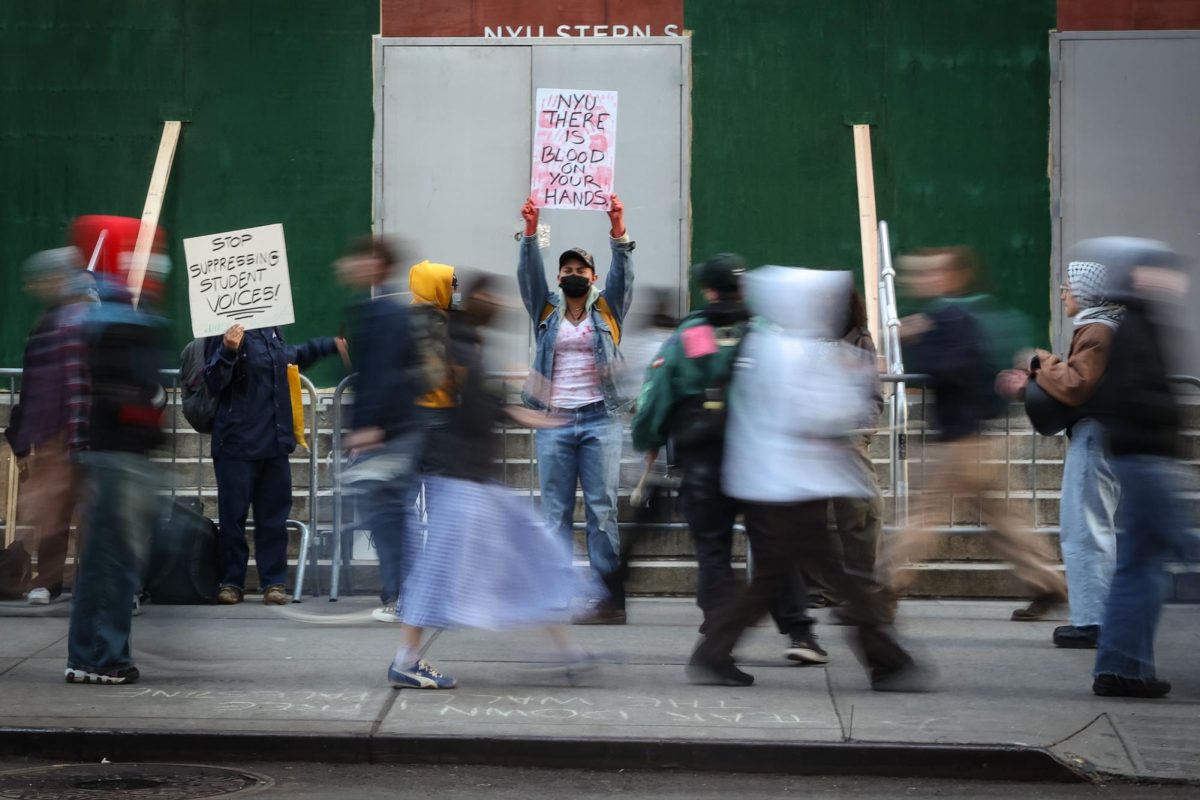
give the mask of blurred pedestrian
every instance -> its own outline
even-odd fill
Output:
[[[726,446],[728,389],[751,315],[742,301],[739,279],[745,268],[742,257],[725,252],[693,267],[692,278],[704,295],[708,305],[686,318],[650,365],[632,425],[633,446],[650,457],[670,442],[683,473],[680,503],[693,540],[697,561],[697,603],[705,616],[700,631],[706,635],[735,600],[737,590],[732,567],[734,525],[742,504],[722,490],[721,474]],[[804,584],[797,573],[782,585],[769,608],[781,633],[790,637],[784,654],[787,659],[809,664],[825,663],[828,657],[812,632],[813,621],[807,611]],[[760,554],[751,554],[757,566]]]
[[[1157,675],[1154,642],[1163,603],[1166,560],[1182,551],[1190,527],[1182,497],[1185,485],[1179,457],[1181,412],[1169,379],[1171,352],[1191,335],[1180,323],[1181,318],[1191,323],[1193,311],[1185,307],[1190,281],[1185,262],[1164,243],[1122,236],[1081,241],[1075,248],[1075,260],[1103,264],[1108,269],[1105,297],[1126,307],[1112,340],[1106,373],[1097,390],[1097,416],[1106,430],[1112,468],[1121,489],[1116,516],[1116,566],[1100,631],[1092,688],[1096,695],[1150,698],[1166,696],[1172,687]]]
[[[64,575],[72,517],[76,508],[81,479],[76,461],[84,441],[88,408],[87,381],[82,323],[90,306],[88,274],[84,271],[81,255],[75,247],[64,247],[35,254],[23,266],[27,292],[46,307],[30,334],[24,351],[20,403],[13,409],[6,434],[22,472],[28,476],[23,499],[36,539],[37,568],[26,600],[31,605],[46,605],[59,598],[64,590]]]
[[[415,401],[425,384],[410,309],[393,293],[389,293],[400,257],[394,245],[381,238],[364,237],[353,243],[348,253],[333,264],[338,281],[359,294],[347,312],[350,319],[349,355],[356,372],[354,402],[349,409],[348,429],[342,443],[355,458],[343,477],[345,483],[362,490],[366,521],[379,559],[382,608],[372,613],[380,621],[398,622],[397,604],[405,570],[404,537],[410,514],[412,486],[422,450],[423,437]]]
[[[249,552],[245,530],[248,513],[253,506],[255,531],[255,560],[264,603],[281,605],[289,602],[286,589],[288,535],[286,525],[292,507],[292,478],[289,457],[296,447],[287,365],[296,364],[303,370],[321,358],[345,349],[344,340],[322,336],[299,345],[289,345],[277,327],[248,330],[235,323],[221,336],[210,337],[205,344],[205,381],[218,402],[211,438],[211,450],[218,487],[219,545],[222,578],[217,603],[234,605],[243,601]]]
[[[851,572],[867,582],[872,591],[879,594],[885,616],[890,621],[895,611],[895,601],[878,574],[878,551],[882,530],[883,502],[874,465],[868,451],[876,429],[874,424],[853,434],[855,464],[872,490],[870,497],[845,497],[832,499],[829,514],[832,524],[830,534],[835,540],[832,545],[838,556],[838,568]],[[877,351],[869,329],[865,304],[859,292],[852,290],[844,342],[864,352],[872,364],[877,364]],[[831,590],[830,581],[816,565],[806,565],[803,571],[810,598],[816,596],[823,598],[827,604],[838,605],[843,601]],[[884,407],[881,381],[876,369],[872,386],[873,419],[877,421]],[[834,620],[842,621],[840,610],[834,610]]]
[[[1013,370],[1001,377],[1001,391],[1009,396],[1030,398],[1026,407],[1036,416],[1038,395],[1045,406],[1052,406],[1057,419],[1048,429],[1034,420],[1040,434],[1058,434],[1065,426],[1068,442],[1062,478],[1060,508],[1060,544],[1068,585],[1070,625],[1056,627],[1051,638],[1056,646],[1077,649],[1096,648],[1116,558],[1115,516],[1120,490],[1109,460],[1103,427],[1090,408],[1105,375],[1112,340],[1124,314],[1124,307],[1106,298],[1106,269],[1102,263],[1071,261],[1067,268],[1067,280],[1059,290],[1066,315],[1073,319],[1074,330],[1066,359],[1061,359],[1047,351],[1038,349],[1029,370]]]
[[[1020,332],[988,295],[971,294],[978,277],[978,257],[966,247],[928,249],[900,259],[902,280],[913,296],[927,302],[921,313],[902,319],[901,331],[907,368],[930,375],[928,387],[932,392],[936,443],[926,448],[925,484],[917,494],[909,527],[897,534],[889,549],[891,558],[887,569],[894,591],[899,595],[914,575],[903,566],[927,559],[938,538],[930,518],[942,503],[953,513],[953,498],[977,496],[990,547],[1013,565],[1016,576],[1034,597],[1028,606],[1012,613],[1013,621],[1037,621],[1067,599],[1065,582],[1052,565],[1048,547],[1029,530],[1027,521],[1010,509],[1002,494],[1006,483],[1002,473],[1009,465],[986,461],[980,424],[1003,413],[1006,405],[994,387],[1001,370],[1012,367],[1022,343]]]
[[[635,244],[627,236],[622,202],[614,194],[609,211],[611,263],[603,291],[599,289],[593,255],[578,247],[563,252],[558,259],[558,292],[550,291],[537,239],[539,211],[530,197],[521,209],[525,225],[517,269],[521,296],[534,328],[536,348],[524,399],[529,408],[569,416],[568,424],[536,431],[536,448],[542,507],[547,524],[567,541],[572,541],[576,486],[582,486],[586,523],[587,550],[592,568],[614,588],[613,596],[581,613],[575,621],[584,624],[625,624],[626,616],[623,588],[610,577],[619,569],[618,499],[622,437],[620,413],[627,403],[620,390],[620,345],[624,320],[631,302],[633,279],[631,257]]]
[[[735,665],[732,652],[745,629],[758,621],[801,564],[814,563],[825,569],[838,595],[846,600],[848,620],[857,627],[856,643],[869,670],[873,690],[911,690],[920,672],[886,627],[865,579],[836,569],[836,555],[825,533],[829,500],[836,497],[870,497],[871,487],[854,463],[853,433],[872,423],[874,366],[861,351],[842,341],[852,282],[851,273],[763,266],[745,277],[748,304],[756,316],[738,356],[732,384],[722,481],[724,493],[742,501],[747,535],[755,558],[754,571],[744,593],[722,613],[697,644],[687,667],[692,682],[750,686],[754,679]]]
[[[167,322],[155,312],[167,266],[165,258],[153,258],[140,294],[140,307],[135,309],[123,279],[104,281],[100,288],[103,304],[91,310],[84,322],[85,360],[88,399],[86,421],[77,441],[85,477],[85,527],[80,563],[75,582],[68,637],[67,682],[78,683],[123,684],[136,682],[141,675],[132,660],[130,637],[134,610],[131,600],[144,584],[157,512],[157,474],[147,454],[165,441],[162,423],[167,394],[159,382],[158,366],[167,362],[163,346]]]
[[[500,630],[527,627],[544,628],[555,644],[559,666],[571,674],[591,665],[591,659],[572,641],[567,627],[576,581],[569,542],[536,519],[528,505],[494,478],[500,449],[494,427],[508,417],[532,428],[554,423],[550,417],[524,408],[505,408],[502,399],[487,388],[481,328],[489,323],[501,302],[490,277],[480,276],[467,289],[462,311],[450,312],[448,357],[458,378],[455,404],[448,407],[443,472],[425,477],[428,489],[427,527],[409,525],[410,565],[402,589],[402,642],[388,670],[389,681],[395,688],[452,689],[457,683],[421,657],[424,631],[466,627]]]

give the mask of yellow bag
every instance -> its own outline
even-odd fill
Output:
[[[308,445],[305,435],[305,419],[299,366],[295,364],[288,364],[287,373],[293,420],[293,432],[298,445],[308,450]]]

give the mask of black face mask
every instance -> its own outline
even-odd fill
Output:
[[[579,275],[568,275],[561,279],[559,285],[565,295],[571,298],[579,298],[585,296],[589,291],[591,287],[591,282],[583,276]]]

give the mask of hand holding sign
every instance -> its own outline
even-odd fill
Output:
[[[223,344],[226,349],[232,352],[238,351],[243,340],[245,329],[241,324],[235,322],[225,333],[223,339]]]
[[[611,91],[538,89],[536,99],[531,194],[534,205],[546,208],[581,209],[609,209],[611,205],[615,160],[617,109],[617,92]]]

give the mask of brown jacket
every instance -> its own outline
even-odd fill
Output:
[[[1106,368],[1114,332],[1113,328],[1101,323],[1092,323],[1076,329],[1073,336],[1068,357],[1063,360],[1044,350],[1036,350],[1040,363],[1039,369],[1032,374],[1032,378],[1050,395],[1064,404],[1074,407],[1083,405],[1092,395]]]

